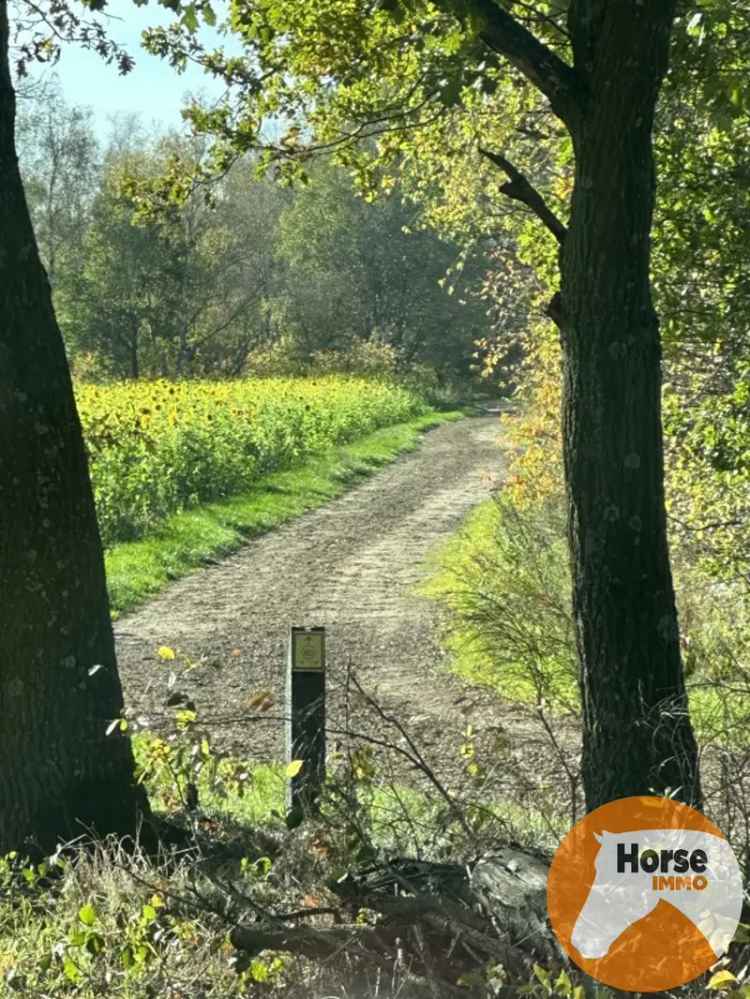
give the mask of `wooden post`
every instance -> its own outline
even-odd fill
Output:
[[[307,628],[291,627],[286,686],[287,762],[302,760],[302,769],[290,779],[287,798],[289,817],[301,818],[314,811],[321,786],[325,776],[325,629],[321,627]]]

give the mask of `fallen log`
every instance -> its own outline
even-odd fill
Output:
[[[327,960],[345,953],[349,959],[393,968],[397,962],[407,966],[434,993],[436,980],[448,995],[461,977],[498,963],[517,981],[524,980],[535,960],[549,967],[566,963],[546,918],[546,885],[548,866],[543,859],[518,849],[506,847],[469,865],[441,864],[397,858],[349,874],[329,886],[341,899],[341,913],[349,919],[348,924],[329,926],[256,924],[236,926],[230,936],[235,948],[254,955],[263,950],[287,951],[315,960]],[[370,912],[372,926],[353,922],[357,911]]]

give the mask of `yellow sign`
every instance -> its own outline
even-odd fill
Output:
[[[292,668],[296,670],[323,671],[324,667],[324,635],[322,630],[309,632],[299,631],[293,632],[292,662]]]

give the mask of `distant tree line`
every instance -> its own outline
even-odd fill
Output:
[[[81,378],[236,376],[270,364],[298,366],[320,351],[348,351],[353,344],[375,343],[387,346],[400,365],[427,364],[447,379],[467,376],[477,342],[487,337],[491,322],[480,292],[489,264],[489,248],[462,260],[461,280],[444,279],[459,255],[459,245],[420,224],[421,208],[395,185],[387,196],[365,201],[344,169],[320,161],[311,172],[308,183],[288,188],[256,177],[252,160],[242,159],[210,188],[197,188],[183,204],[168,205],[155,216],[138,215],[134,190],[168,170],[172,162],[199,163],[205,150],[201,139],[148,132],[133,115],[115,119],[107,142],[98,141],[90,111],[67,103],[54,77],[19,100],[18,146],[28,202],[73,370]]]

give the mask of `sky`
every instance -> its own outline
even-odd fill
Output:
[[[145,7],[136,7],[131,0],[109,0],[107,9],[111,16],[108,20],[108,32],[111,38],[121,44],[135,60],[135,68],[125,76],[120,76],[115,65],[107,65],[95,54],[74,45],[64,45],[61,57],[54,70],[60,81],[65,99],[69,104],[87,106],[92,109],[96,131],[103,139],[109,130],[109,117],[122,112],[138,112],[142,117],[145,125],[154,123],[164,128],[184,128],[180,114],[186,93],[202,94],[210,99],[219,97],[223,91],[222,85],[193,65],[180,75],[166,61],[145,52],[140,45],[141,32],[147,27],[169,24],[171,14],[153,2]],[[213,30],[201,25],[201,36],[209,48],[228,47],[226,39]],[[41,74],[38,68],[33,75]]]

